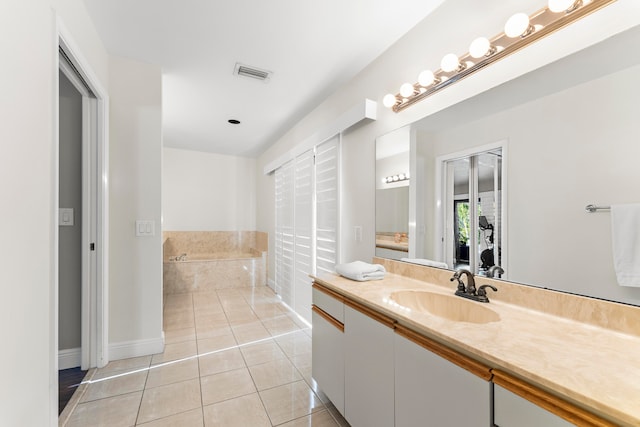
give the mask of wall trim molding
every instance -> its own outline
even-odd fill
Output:
[[[299,155],[341,133],[364,120],[376,120],[377,116],[377,102],[369,99],[365,99],[360,102],[320,129],[315,133],[283,154],[277,157],[266,165],[263,170],[264,175],[268,175],[290,160],[294,159]]]
[[[58,369],[60,370],[78,367],[82,366],[81,365],[81,347],[66,349],[62,349],[58,350]]]
[[[109,357],[110,361],[162,353],[164,350],[164,333],[163,336],[159,338],[142,340],[124,341],[125,342],[111,343],[109,346]]]

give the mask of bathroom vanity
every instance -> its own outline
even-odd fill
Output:
[[[448,280],[453,272],[377,258],[389,272],[383,281],[357,282],[334,275],[314,277],[313,300],[313,376],[320,387],[353,427],[434,425],[449,426],[626,426],[640,426],[640,363],[640,308],[478,277],[478,285],[493,284],[500,290],[489,295],[491,302],[487,304],[467,300],[453,295],[456,287]]]

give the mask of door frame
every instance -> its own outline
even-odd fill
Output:
[[[107,92],[60,18],[56,15],[52,66],[54,90],[53,97],[53,160],[51,181],[53,198],[52,203],[53,238],[51,251],[53,255],[50,302],[51,372],[51,400],[57,404],[58,385],[58,315],[59,231],[58,227],[59,215],[59,71],[63,69],[59,56],[59,48],[63,49],[75,70],[93,93],[93,97],[83,95],[83,148],[88,147],[83,153],[83,190],[82,293],[82,368],[103,367],[108,363],[108,288],[109,210],[108,185],[109,179],[108,111],[109,101]],[[52,411],[52,415],[57,425],[57,411]],[[93,242],[96,250],[90,251],[89,246]]]
[[[434,240],[434,254],[437,254],[439,260],[446,261],[446,256],[448,229],[451,225],[445,224],[447,204],[454,201],[446,199],[447,190],[445,186],[450,179],[444,175],[447,170],[445,163],[449,161],[463,158],[489,151],[500,149],[502,150],[502,162],[501,171],[502,177],[501,204],[500,208],[502,219],[501,241],[506,250],[502,250],[501,259],[501,263],[506,273],[501,277],[507,280],[509,271],[508,258],[508,225],[507,205],[508,183],[507,175],[508,167],[508,140],[504,139],[499,141],[469,148],[459,151],[439,156],[436,159],[436,237]]]

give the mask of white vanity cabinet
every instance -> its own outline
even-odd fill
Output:
[[[394,338],[393,321],[373,312],[366,313],[367,309],[363,307],[355,307],[347,302],[345,308],[345,418],[352,427],[389,427],[394,425]]]
[[[503,388],[498,385],[494,385],[494,425],[497,427],[569,427],[574,425],[519,396]]]
[[[340,296],[332,295],[322,288],[314,286],[313,291],[312,322],[313,327],[312,340],[312,376],[318,384],[319,388],[324,392],[341,414],[345,415],[344,404],[344,305]]]
[[[494,388],[494,426],[499,427],[536,427],[540,426],[551,427],[585,426],[594,427],[613,427],[619,425],[573,404],[534,385],[513,376],[499,369],[492,369]]]
[[[479,364],[437,343],[398,326],[395,337],[395,427],[435,426],[440,427],[473,427],[477,426],[486,427],[491,425],[491,388],[489,368]]]

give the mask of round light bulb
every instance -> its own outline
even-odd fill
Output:
[[[426,87],[434,83],[435,81],[435,77],[434,73],[430,70],[424,70],[419,74],[418,78],[418,82],[421,86]]]
[[[528,15],[524,13],[517,13],[510,17],[506,23],[504,29],[505,35],[511,38],[515,38],[524,35],[530,26],[530,20]]]
[[[487,54],[491,49],[491,45],[489,40],[485,37],[477,37],[470,45],[469,50],[469,54],[474,58],[481,58],[487,55]]]
[[[450,72],[454,71],[458,69],[460,64],[457,55],[451,53],[444,56],[441,62],[441,69],[446,72]]]
[[[396,175],[393,176],[393,181],[398,181],[399,179],[400,178]]]
[[[405,175],[401,173],[400,175],[399,173],[399,180],[403,180],[405,179]]]
[[[557,13],[564,12],[568,10],[575,4],[575,0],[549,0],[548,2],[548,6],[549,10],[555,13]]]
[[[402,97],[407,98],[414,94],[414,86],[409,83],[405,83],[401,85],[400,89],[400,93]]]
[[[397,100],[395,95],[388,93],[390,94],[385,95],[383,99],[383,105],[388,108],[391,108],[396,104]]]

